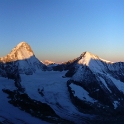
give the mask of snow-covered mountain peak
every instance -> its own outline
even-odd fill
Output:
[[[89,52],[84,52],[80,55],[79,59],[80,58],[78,62],[78,64],[83,64],[88,66],[91,60],[99,60],[99,57]]]
[[[34,54],[30,46],[31,45],[29,45],[25,42],[21,42],[13,49],[12,50],[10,54],[14,54],[18,52],[18,53],[22,53],[20,54],[22,55],[18,56],[18,59],[23,59],[21,58],[22,56],[24,60],[24,58],[29,58],[34,55]],[[23,51],[24,51],[24,52],[23,53]]]
[[[21,42],[14,48],[13,48],[11,52],[6,56],[1,58],[1,60],[5,62],[9,62],[14,61],[27,59],[33,56],[34,56],[34,54],[30,46],[25,42]]]
[[[86,52],[88,51],[84,52],[80,55],[79,59],[78,64],[81,64],[89,66],[89,63],[90,65],[92,60],[92,62],[94,61],[97,62],[95,61],[99,62],[97,61],[103,62],[109,64],[114,63],[107,60],[105,60],[96,55],[91,53],[92,52]]]
[[[21,42],[17,45],[18,47],[24,45],[22,44],[27,44],[27,43],[23,41]]]
[[[80,56],[80,57],[91,58],[95,59],[99,59],[100,58],[96,55],[91,53],[92,52],[85,51],[87,52],[83,52]]]
[[[49,60],[45,60],[44,63],[46,65],[51,65],[56,63],[54,62]]]
[[[21,42],[14,48],[18,49],[22,47],[28,48],[26,49],[29,50],[29,48],[31,52],[33,52],[29,44],[23,41],[24,42]]]
[[[102,59],[96,55],[93,54],[89,52],[85,52],[81,54],[80,57],[79,57],[75,60],[78,60],[76,62],[78,66],[76,67],[79,67],[78,72],[77,70],[78,74],[76,75],[80,75],[81,72],[82,74],[82,66],[86,66],[95,73],[102,73],[105,68],[110,67],[112,67],[110,66],[114,63],[103,59]]]
[[[29,46],[26,42],[22,42],[20,43],[14,48],[12,50],[7,56],[0,58],[0,61],[4,63],[12,62],[12,63],[18,67],[19,73],[32,74],[37,71],[41,71],[44,70],[45,66],[45,65],[36,58],[30,46],[30,44]]]

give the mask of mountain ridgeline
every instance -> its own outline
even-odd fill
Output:
[[[11,64],[13,68],[14,66],[17,67],[19,73],[21,73],[29,75],[35,73],[36,70],[45,70],[46,66],[37,59],[34,54],[30,46],[25,42],[22,42],[20,43],[13,49],[12,50],[7,56],[3,57],[0,58],[1,65],[2,63],[5,66],[9,64],[10,66]]]
[[[9,79],[13,79],[15,82],[15,86],[18,88],[17,91],[12,91],[8,89],[4,89],[3,91],[11,96],[12,98],[10,102],[17,107],[18,106],[24,110],[34,116],[49,122],[56,123],[60,122],[65,123],[76,123],[79,119],[80,114],[80,120],[78,123],[87,123],[87,121],[84,115],[92,115],[99,116],[99,118],[93,118],[89,123],[96,123],[100,121],[105,118],[109,119],[104,122],[109,123],[113,122],[114,117],[118,117],[119,121],[120,122],[124,122],[124,119],[121,117],[124,116],[124,107],[123,109],[124,103],[124,62],[112,62],[102,59],[96,55],[89,52],[84,52],[78,57],[74,59],[64,63],[60,64],[56,64],[50,61],[46,61],[47,65],[39,61],[35,56],[30,46],[25,42],[21,42],[6,56],[0,58],[0,73],[1,77],[4,77]],[[66,80],[66,83],[61,83],[61,87],[66,91],[67,88],[66,94],[68,99],[62,99],[66,102],[60,102],[61,97],[65,94],[62,92],[53,93],[51,99],[46,100],[49,95],[49,90],[53,91],[52,90],[52,85],[48,84],[42,84],[37,85],[33,84],[33,88],[38,86],[37,93],[44,99],[43,103],[32,100],[29,96],[28,91],[22,82],[23,78],[23,75],[31,76],[36,75],[36,82],[37,80],[37,73],[41,75],[41,79],[46,80],[41,74],[50,73],[55,73],[57,77],[58,73],[64,73],[61,80]],[[46,109],[41,109],[42,117],[38,112],[39,108],[37,108],[37,112],[33,113],[29,112],[31,108],[33,111],[35,111],[35,108],[32,108],[32,105],[37,105],[35,103],[39,106],[45,106],[50,113],[45,113]],[[68,100],[70,103],[78,112],[75,114],[69,110],[67,108],[65,104]],[[26,102],[20,93],[21,91],[30,102],[29,105],[31,105],[27,110],[24,106]],[[19,101],[20,98],[18,98],[18,104],[17,106],[17,101],[14,96],[18,97],[19,95],[23,101],[23,103]],[[66,115],[67,119],[64,115],[65,110],[68,110],[68,113],[73,113]],[[57,98],[57,94],[60,94],[63,93],[63,95],[58,96]],[[63,115],[58,113],[60,109]],[[48,118],[48,116],[52,116],[53,113],[53,118]],[[49,79],[52,76],[48,75],[48,76]],[[57,85],[55,81],[52,83]],[[112,117],[112,121],[108,120]],[[32,95],[34,92],[32,90]],[[45,93],[47,94],[45,97]],[[114,121],[118,122],[118,120]]]

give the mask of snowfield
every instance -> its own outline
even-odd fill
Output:
[[[9,103],[8,102],[9,99],[7,97],[8,95],[1,90],[4,89],[16,90],[16,88],[14,84],[14,81],[6,78],[0,77],[0,123],[9,124],[11,123],[16,124],[48,124],[48,123],[39,119],[38,119],[23,111],[22,111],[16,107],[15,107]]]
[[[74,93],[74,96],[76,96],[80,99],[84,101],[91,102],[92,103],[97,102],[97,101],[90,97],[88,92],[81,87],[75,84],[70,84],[70,88],[71,86],[73,93],[74,91],[73,95]]]
[[[46,71],[44,72],[38,72],[32,75],[29,75],[27,79],[27,76],[23,74],[21,74],[21,80],[22,78],[21,84],[24,89],[25,87],[25,91],[29,96],[30,98],[46,103],[51,106],[56,113],[56,114],[65,119],[70,120],[76,122],[78,121],[79,123],[83,122],[83,117],[84,119],[88,118],[92,118],[95,117],[87,114],[80,113],[77,109],[72,103],[70,99],[69,93],[67,87],[67,80],[69,80],[69,78],[64,78],[61,76],[65,75],[66,71],[61,72],[55,71]],[[42,93],[42,94],[38,92],[39,91],[43,92]]]

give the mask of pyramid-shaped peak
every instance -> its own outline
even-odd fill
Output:
[[[18,45],[22,46],[20,45],[24,44],[28,44],[24,41],[20,42]]]
[[[15,48],[26,47],[26,46],[31,48],[29,44],[23,41],[24,42],[20,42]]]
[[[87,51],[83,53],[86,55],[91,55],[89,56],[94,55],[90,52]]]
[[[95,55],[90,52],[86,51],[87,52],[84,52],[80,55],[78,63],[81,64],[89,65],[90,61],[93,60],[99,60],[99,57]]]
[[[20,42],[14,49],[12,49],[11,53],[15,52],[14,53],[17,51],[26,49],[24,50],[26,50],[32,53],[33,53],[33,52],[29,44],[23,41],[24,42]]]
[[[96,55],[91,53],[91,52],[85,51],[87,52],[83,52],[80,56],[80,57],[84,57],[93,58],[100,58]]]
[[[8,55],[4,57],[0,58],[1,59],[5,62],[7,62],[21,60],[27,59],[32,57],[33,55],[34,57],[34,54],[30,46],[31,45],[29,45],[25,42],[21,42],[15,47],[14,47]]]
[[[105,60],[94,54],[90,52],[86,51],[87,52],[84,52],[80,55],[78,63],[80,63],[84,64],[85,62],[86,66],[87,64],[88,66],[92,59],[92,63],[94,59],[95,60],[101,61],[107,63],[114,63],[107,60]]]

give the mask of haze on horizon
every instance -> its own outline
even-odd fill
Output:
[[[124,15],[123,17],[124,9],[124,1],[122,0],[63,0],[0,0],[0,18],[1,16],[0,25],[0,57],[7,55],[14,47],[22,41],[27,42],[31,47],[35,54],[38,59],[43,61],[46,60],[50,60],[56,62],[62,62],[70,60],[75,58],[79,56],[83,52],[88,51],[99,56],[104,59],[112,61],[124,61],[124,48],[123,50],[124,42]]]

